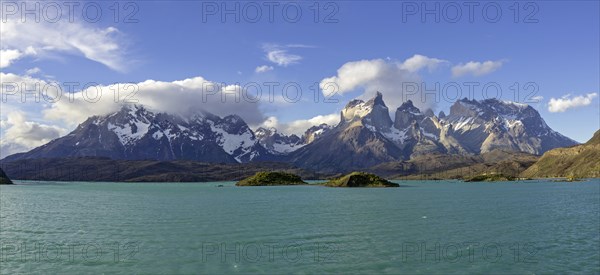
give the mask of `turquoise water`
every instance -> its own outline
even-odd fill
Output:
[[[382,189],[345,189],[314,186],[258,187],[234,187],[232,183],[43,183],[22,182],[19,186],[0,186],[0,270],[2,274],[31,273],[169,273],[216,273],[235,274],[258,273],[408,273],[412,274],[489,273],[533,274],[552,273],[600,274],[600,182],[596,181],[565,183],[536,181],[503,183],[421,182],[400,182],[411,187]]]

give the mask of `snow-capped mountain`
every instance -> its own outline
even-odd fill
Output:
[[[416,156],[435,153],[446,154],[475,155],[498,149],[539,155],[553,148],[575,145],[576,142],[554,131],[546,124],[537,111],[528,105],[489,99],[481,101],[462,99],[453,104],[447,116],[442,111],[438,117],[430,109],[423,112],[408,101],[396,109],[394,120],[390,119],[389,110],[379,92],[375,97],[367,101],[355,100],[348,103],[340,114],[340,123],[334,127],[324,124],[311,127],[300,137],[296,135],[287,136],[274,129],[259,128],[254,133],[238,115],[230,115],[222,118],[206,112],[197,112],[190,116],[184,116],[153,112],[141,106],[126,106],[113,114],[90,117],[69,134],[30,151],[9,156],[4,161],[37,158],[56,158],[78,156],[99,156],[117,159],[188,160],[222,163],[239,163],[275,160],[289,161],[301,167],[322,171],[326,170],[339,171],[370,167],[385,162],[411,159]]]
[[[90,117],[69,134],[28,152],[9,156],[5,160],[45,157],[96,156],[109,157],[115,159],[143,159],[166,160],[184,159],[211,162],[245,162],[269,159],[271,155],[259,143],[253,132],[248,126],[243,119],[236,115],[232,115],[222,118],[206,112],[199,112],[188,118],[162,113],[156,113],[148,110],[141,106],[125,106],[119,111],[110,115]]]
[[[435,153],[472,155],[489,152],[496,149],[534,154],[541,154],[550,149],[574,145],[576,142],[554,131],[546,124],[537,111],[528,105],[491,99],[481,101],[461,99],[452,106],[448,117],[442,111],[439,118],[430,110],[423,112],[414,106],[410,100],[402,104],[396,111],[394,122],[389,116],[388,109],[383,101],[382,95],[378,93],[374,98],[366,102],[359,100],[352,100],[341,112],[341,121],[329,134],[291,154],[293,160],[297,165],[326,171],[329,164],[348,169],[365,168],[378,163],[395,160],[406,160],[418,155]]]
[[[347,104],[340,114],[340,123],[316,140],[291,154],[289,159],[298,166],[320,171],[342,171],[362,167],[369,167],[384,162],[400,159],[403,155],[402,149],[397,145],[403,143],[404,133],[394,128],[381,94],[378,93],[376,97],[366,102],[362,100],[353,100]]]
[[[276,128],[266,128],[260,127],[254,132],[261,145],[265,148],[271,153],[277,155],[285,155],[298,149],[305,145],[302,139],[296,135],[292,135],[288,136],[278,133]]]
[[[313,126],[306,130],[301,138],[294,134],[290,135],[289,136],[278,132],[276,128],[269,128],[269,129],[261,127],[255,131],[255,135],[259,141],[259,143],[271,153],[275,155],[286,155],[297,150],[319,138],[333,128],[333,127],[326,124]]]
[[[319,125],[313,126],[306,130],[301,139],[302,139],[303,144],[309,144],[311,143],[322,136],[328,133],[328,132],[334,127],[324,123]]]
[[[503,149],[511,151],[519,151],[539,155],[554,148],[571,146],[578,143],[551,129],[544,121],[536,110],[529,105],[493,99],[489,99],[481,101],[462,99],[453,104],[450,110],[450,114],[442,121],[456,139],[461,141],[466,150],[475,153],[484,153],[496,149]]]

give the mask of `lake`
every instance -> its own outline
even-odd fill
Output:
[[[327,188],[319,186],[236,187],[233,182],[189,183],[133,183],[31,182],[17,181],[17,186],[0,186],[0,273],[5,274],[28,273],[166,273],[170,274],[207,273],[237,274],[258,273],[363,273],[416,274],[493,273],[530,274],[553,273],[600,274],[600,183],[597,179],[584,182],[529,181],[494,183],[467,183],[456,181],[403,181],[404,188],[370,189]]]

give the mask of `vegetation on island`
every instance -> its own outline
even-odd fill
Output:
[[[502,174],[496,173],[485,173],[487,174],[483,174],[472,177],[464,180],[466,182],[487,182],[506,181],[513,181],[517,179],[517,178],[510,176]]]
[[[349,174],[329,181],[323,185],[330,187],[399,187],[400,185],[389,181],[376,175],[363,172],[353,172]]]
[[[303,181],[300,177],[294,174],[283,172],[257,172],[256,174],[250,177],[244,179],[236,183],[236,186],[268,186],[291,185],[302,185],[307,183]]]

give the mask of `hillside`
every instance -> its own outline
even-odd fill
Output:
[[[69,158],[35,159],[20,160],[11,162],[3,162],[2,167],[11,178],[24,180],[63,181],[115,181],[138,182],[199,182],[240,180],[253,175],[260,171],[281,171],[295,174],[307,179],[318,179],[324,176],[302,169],[298,168],[286,163],[272,162],[240,163],[208,163],[191,161],[120,160],[98,157],[71,157]]]
[[[538,160],[538,156],[525,153],[507,151],[495,149],[489,152],[478,155],[465,156],[461,155],[433,154],[419,156],[407,161],[384,163],[370,168],[368,171],[389,178],[404,180],[429,179],[467,179],[482,174],[494,172],[514,177],[518,177],[525,170]]]
[[[589,141],[584,144],[566,148],[559,148],[548,151],[534,164],[521,174],[525,177],[534,177],[538,178],[545,177],[568,177],[581,178],[600,177],[600,131],[599,129]]]

